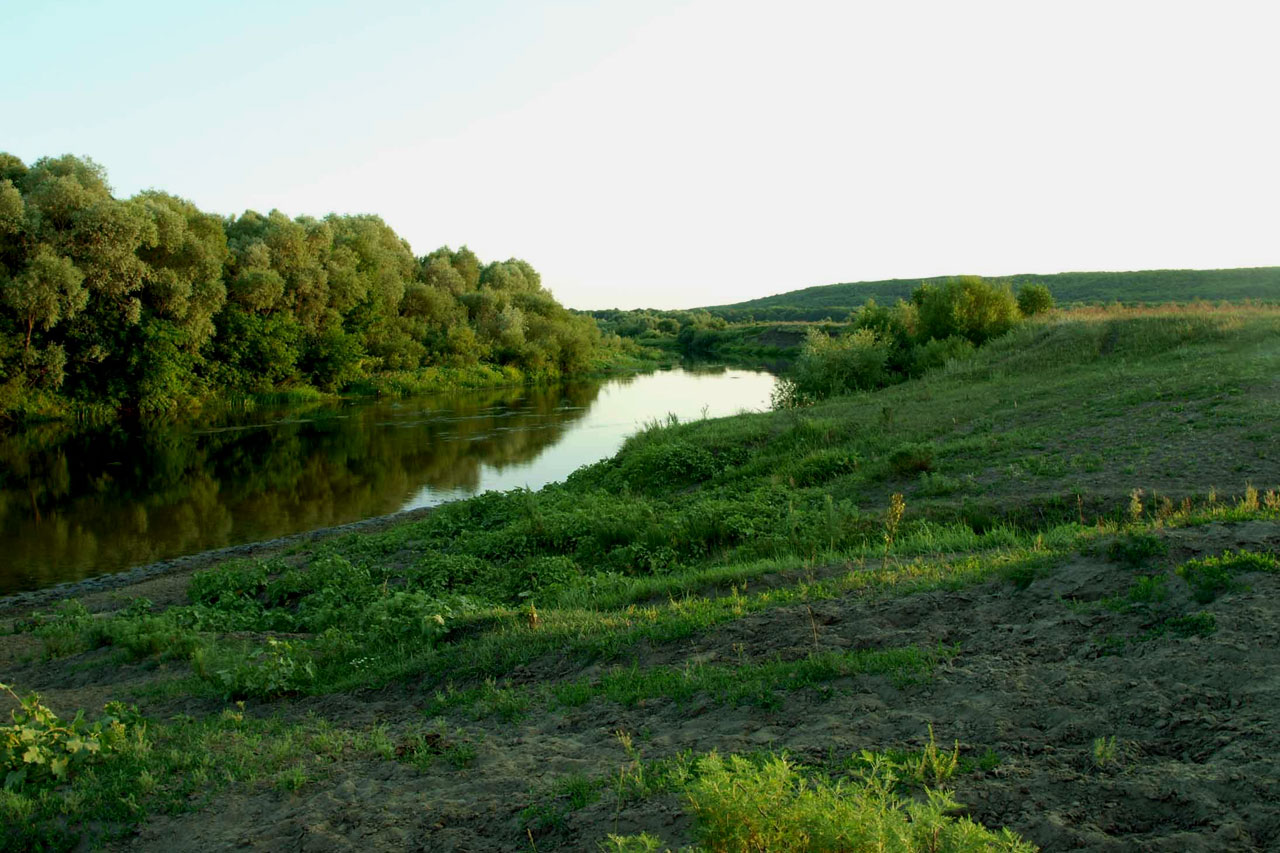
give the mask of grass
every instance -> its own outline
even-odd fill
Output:
[[[687,705],[696,698],[712,705],[750,705],[766,709],[780,708],[786,693],[815,688],[820,690],[833,681],[860,676],[883,676],[899,688],[926,680],[939,664],[952,660],[960,650],[952,646],[924,649],[913,646],[894,649],[841,652],[815,652],[795,661],[772,660],[761,663],[718,665],[701,663],[678,666],[642,667],[638,665],[611,668],[598,678],[561,681],[549,686],[499,687],[494,680],[466,690],[447,689],[438,693],[434,701],[424,711],[430,716],[461,708],[474,718],[495,716],[510,723],[537,709],[578,708],[596,699],[634,708],[658,700]]]
[[[648,796],[669,791],[683,792],[695,823],[694,835],[703,851],[830,851],[863,850],[928,851],[1027,851],[1036,849],[1007,830],[992,832],[964,817],[951,816],[960,806],[945,785],[955,773],[959,759],[938,751],[931,738],[924,752],[932,772],[920,777],[918,796],[907,793],[919,781],[913,778],[904,789],[902,772],[909,767],[890,755],[865,751],[858,756],[857,771],[838,780],[808,769],[781,753],[719,756],[715,751],[697,759],[684,754],[654,774],[631,750],[632,763],[619,771],[619,799],[627,788],[641,790]],[[607,850],[664,850],[659,838],[645,833],[631,836],[609,835],[600,847]]]
[[[112,760],[86,768],[60,787],[6,786],[0,793],[0,849],[63,849],[77,846],[82,839],[101,842],[124,834],[150,813],[179,813],[204,807],[218,793],[230,787],[292,791],[327,778],[337,762],[355,755],[389,755],[385,731],[343,729],[315,717],[296,722],[279,717],[258,717],[246,713],[242,704],[202,718],[178,716],[165,721],[128,718],[130,725],[145,730],[145,736],[135,740]]]
[[[532,721],[749,709],[758,713],[830,701],[851,685],[911,696],[965,649],[936,643],[833,650],[815,612],[827,607],[861,614],[910,596],[974,592],[1016,598],[1082,559],[1104,566],[1115,585],[1091,600],[1065,602],[1096,621],[1096,652],[1122,654],[1213,635],[1229,593],[1279,565],[1273,552],[1233,551],[1189,559],[1173,534],[1246,521],[1280,521],[1276,462],[1265,455],[1274,434],[1280,355],[1280,310],[1236,308],[1066,312],[1029,323],[970,357],[885,390],[826,401],[810,408],[644,427],[614,456],[543,490],[480,495],[394,528],[304,546],[273,560],[232,562],[193,576],[184,603],[160,607],[141,599],[101,613],[71,601],[11,625],[36,639],[47,670],[147,682],[127,697],[143,704],[147,748],[121,764],[94,768],[62,788],[8,791],[0,805],[24,845],[57,848],[125,832],[148,814],[193,808],[227,787],[289,794],[324,781],[335,765],[356,759],[405,763],[423,773],[464,775],[484,766],[488,747],[458,723],[498,733],[523,731]],[[802,767],[780,753],[712,757],[709,751],[642,762],[636,751],[618,775],[580,772],[538,788],[523,828],[579,843],[568,816],[674,794],[690,804],[691,840],[711,849],[801,849],[801,835],[841,849],[842,833],[875,824],[889,848],[925,849],[920,835],[1020,849],[1018,840],[954,818],[948,786],[966,767],[990,770],[999,759],[936,746],[890,748]],[[411,724],[347,726],[296,710],[335,696],[357,705],[375,692],[412,691],[418,716]],[[187,718],[160,712],[175,705],[201,710]],[[689,647],[700,643],[717,654],[692,659]],[[616,845],[648,844],[622,834]]]

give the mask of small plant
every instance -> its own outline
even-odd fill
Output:
[[[609,834],[599,845],[600,851],[611,851],[611,853],[655,853],[664,849],[664,844],[660,839],[646,832],[638,835],[628,836],[621,836],[614,834]]]
[[[955,775],[959,766],[959,741],[953,742],[953,749],[949,752],[941,750],[937,747],[932,724],[928,726],[929,740],[916,760],[903,763],[902,767],[910,780],[922,786],[939,785],[948,781]]]
[[[1142,489],[1135,489],[1131,492],[1127,512],[1130,524],[1136,525],[1142,522],[1144,510],[1142,499],[1144,493]]]
[[[928,726],[929,738],[927,744],[919,751],[891,750],[879,753],[864,749],[854,758],[853,766],[863,771],[877,767],[887,769],[898,783],[904,784],[909,788],[925,788],[931,786],[940,786],[952,779],[959,770],[961,764],[958,741],[953,743],[953,749],[949,751],[939,749],[935,739],[933,725]]]
[[[894,493],[891,497],[885,521],[884,532],[885,553],[886,557],[896,538],[900,525],[905,514],[905,502],[901,493]]]
[[[1152,606],[1160,604],[1167,598],[1166,578],[1162,576],[1144,576],[1136,579],[1128,591],[1127,598],[1130,605],[1143,605]]]
[[[934,448],[927,444],[910,444],[900,446],[889,455],[888,460],[890,470],[896,475],[901,477],[912,476],[918,473],[931,471],[934,464]]]
[[[34,632],[42,641],[45,657],[49,659],[55,659],[84,651],[92,645],[88,636],[94,621],[92,616],[84,605],[78,600],[68,599],[59,603],[51,614],[38,614],[34,617],[37,625]]]
[[[952,494],[961,490],[964,486],[961,480],[939,473],[922,472],[920,476],[921,492],[926,495],[933,496],[942,496]]]
[[[1092,761],[1095,768],[1103,770],[1119,765],[1119,751],[1115,735],[1095,738],[1092,743]]]
[[[1150,534],[1130,532],[1112,541],[1106,548],[1107,557],[1112,561],[1121,562],[1132,567],[1143,566],[1168,553],[1168,546],[1163,539]]]
[[[1192,560],[1177,569],[1177,574],[1187,582],[1195,599],[1201,603],[1209,603],[1223,593],[1237,586],[1232,577],[1234,573],[1255,571],[1280,572],[1280,558],[1268,553],[1238,551]]]
[[[758,762],[735,756],[724,759],[713,753],[698,763],[697,779],[689,788],[690,808],[697,821],[696,834],[706,849],[720,851],[791,851],[887,849],[977,851],[1027,851],[1033,849],[1007,830],[994,834],[964,817],[952,818],[947,813],[960,807],[949,793],[927,788],[922,799],[905,799],[895,793],[892,770],[877,762],[854,783],[836,784],[824,778],[809,778],[783,755],[770,756]]]
[[[1206,637],[1212,635],[1216,630],[1216,619],[1212,614],[1205,612],[1200,612],[1171,618],[1166,621],[1160,626],[1176,636],[1183,637]]]
[[[192,663],[197,675],[222,687],[229,698],[252,696],[269,698],[295,692],[313,680],[316,673],[314,664],[305,651],[295,652],[293,644],[269,636],[265,645],[251,653],[247,661],[234,662],[227,666],[219,666],[219,654],[206,648],[197,648],[192,657]]]
[[[40,703],[37,693],[21,698],[9,685],[0,683],[0,689],[19,705],[11,713],[14,724],[0,729],[0,771],[5,773],[3,787],[8,790],[20,790],[27,787],[46,788],[65,783],[82,768],[102,760],[135,744],[140,747],[144,745],[145,727],[137,722],[137,713],[118,703],[108,704],[106,717],[91,724],[86,721],[82,710],[70,722],[59,719],[52,710]],[[132,721],[132,732],[123,720]]]

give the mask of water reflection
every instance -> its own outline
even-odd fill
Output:
[[[686,418],[764,407],[774,380],[769,374],[723,369],[716,371],[676,371],[537,389],[497,389],[410,400],[325,405],[228,419],[202,428],[165,427],[135,433],[118,427],[78,432],[53,424],[0,438],[0,593],[42,587],[183,554],[289,534],[438,503],[489,489],[534,488],[563,478],[575,468],[612,454],[639,424],[671,412]]]

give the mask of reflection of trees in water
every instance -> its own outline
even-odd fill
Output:
[[[303,418],[264,425],[261,416],[202,433],[165,427],[134,433],[118,427],[78,432],[54,425],[0,438],[0,545],[7,557],[0,565],[0,590],[40,586],[156,559],[394,512],[425,486],[440,491],[472,491],[479,485],[482,465],[498,468],[528,462],[562,438],[569,425],[582,417],[598,397],[600,383],[582,382],[547,388],[487,390],[432,399],[432,411],[422,411],[413,400],[312,409]]]

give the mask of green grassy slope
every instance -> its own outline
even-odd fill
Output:
[[[1109,303],[1113,302],[1153,304],[1202,300],[1255,300],[1275,302],[1280,299],[1280,266],[1221,270],[1154,270],[1127,272],[1072,272],[1046,275],[1022,274],[993,279],[1008,282],[1015,288],[1027,283],[1041,283],[1049,287],[1059,305]],[[882,304],[908,298],[911,290],[923,281],[939,281],[943,279],[896,279],[816,286],[758,299],[706,308],[712,313],[733,321],[752,317],[758,320],[820,320],[827,317],[839,320],[871,298]]]

